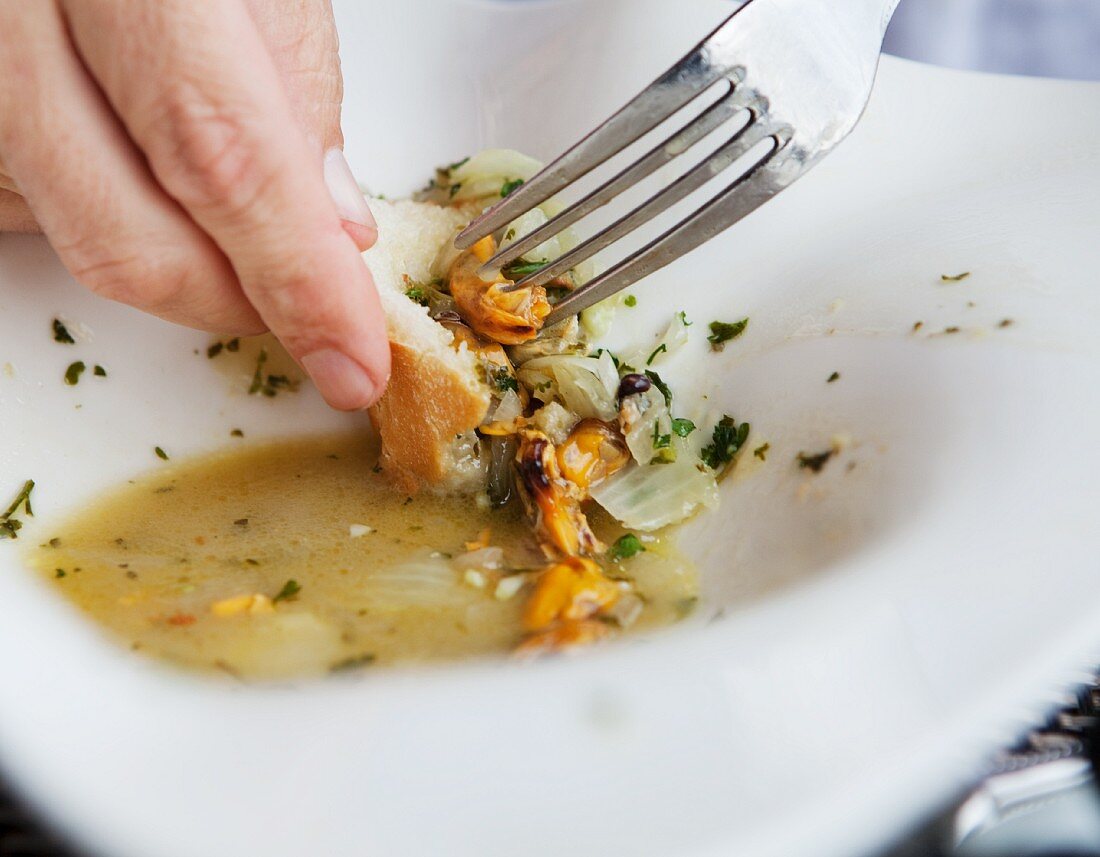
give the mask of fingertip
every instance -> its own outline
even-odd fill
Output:
[[[347,220],[342,220],[341,223],[344,230],[351,238],[360,252],[364,252],[374,246],[378,239],[378,231],[376,226],[369,226]]]
[[[382,395],[385,385],[385,375],[374,374],[353,358],[335,349],[325,348],[302,357],[300,363],[307,372],[328,404],[338,410],[346,411],[363,410],[375,404]],[[382,377],[382,384],[378,383],[377,377]]]

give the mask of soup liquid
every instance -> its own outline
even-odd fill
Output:
[[[32,566],[73,603],[132,649],[190,667],[219,670],[243,678],[280,678],[362,668],[371,665],[433,661],[510,652],[524,637],[520,616],[533,574],[521,588],[496,586],[501,575],[540,569],[546,562],[517,503],[501,509],[483,508],[470,497],[400,496],[375,469],[378,448],[358,434],[257,445],[164,467],[124,486],[60,526],[31,556]],[[647,542],[645,551],[616,565],[615,573],[633,579],[646,604],[635,627],[650,627],[680,619],[693,605],[698,585],[693,567],[662,538]],[[468,542],[478,542],[488,530],[488,544],[504,549],[503,570],[471,575],[461,566]],[[596,534],[609,543],[623,533],[613,521],[594,515]]]

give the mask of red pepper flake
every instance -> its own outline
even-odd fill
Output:
[[[166,621],[169,625],[181,627],[188,626],[195,623],[197,620],[195,616],[191,614],[181,613],[177,613],[168,617]]]

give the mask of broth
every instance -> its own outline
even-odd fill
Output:
[[[31,552],[31,565],[69,600],[133,649],[190,667],[221,670],[243,678],[281,678],[384,664],[420,662],[507,653],[522,640],[521,614],[530,576],[498,587],[501,572],[471,574],[460,566],[468,545],[489,529],[488,543],[503,549],[505,574],[542,568],[546,563],[518,506],[485,509],[471,498],[398,495],[374,468],[378,448],[362,435],[342,435],[251,446],[165,466],[118,489],[55,529],[52,539]],[[693,606],[697,590],[696,570],[664,537],[645,541],[646,551],[615,564],[615,572],[632,578],[646,605],[633,629],[674,622]],[[593,514],[593,527],[608,544],[624,532],[610,519]]]

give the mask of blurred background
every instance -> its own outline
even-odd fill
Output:
[[[885,50],[891,54],[949,67],[1014,74],[1047,76],[1086,80],[1100,80],[1100,0],[901,0],[886,37]]]

